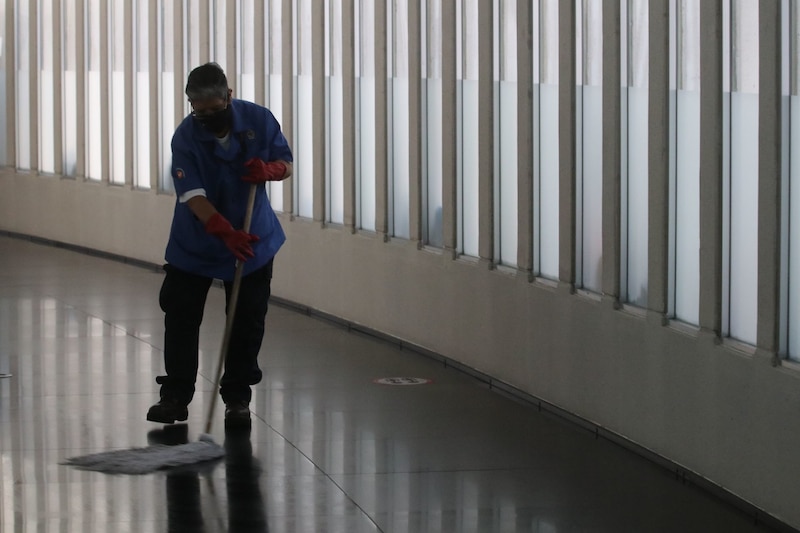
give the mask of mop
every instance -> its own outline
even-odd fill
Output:
[[[205,426],[205,433],[201,434],[197,442],[174,445],[157,444],[146,447],[110,451],[68,458],[60,464],[78,467],[83,470],[90,470],[113,474],[145,474],[169,468],[214,460],[224,456],[224,450],[210,435],[220,381],[229,346],[232,326],[237,305],[244,261],[237,261],[236,269],[228,305],[225,328],[215,380],[215,391],[212,395]],[[251,184],[243,228],[245,232],[249,232],[256,193],[257,184]]]

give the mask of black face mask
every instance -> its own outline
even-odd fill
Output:
[[[203,127],[215,134],[222,132],[229,126],[231,118],[231,109],[229,104],[223,109],[210,114],[200,115],[193,114],[193,119]]]

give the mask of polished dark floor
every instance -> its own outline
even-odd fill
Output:
[[[749,516],[690,485],[680,483],[673,474],[592,433],[495,393],[475,379],[428,358],[285,307],[271,306],[261,361],[266,377],[254,392],[252,431],[226,435],[218,408],[211,435],[228,450],[225,458],[217,462],[141,476],[113,476],[59,465],[65,457],[165,442],[194,441],[203,430],[223,328],[223,293],[218,287],[211,290],[201,340],[201,377],[187,424],[166,427],[144,421],[147,409],[158,397],[154,376],[162,371],[162,314],[156,302],[162,275],[154,270],[10,237],[0,237],[0,374],[12,374],[0,379],[0,531],[5,532],[313,532],[726,532],[764,531]],[[432,382],[418,385],[379,384],[376,378],[425,378]]]

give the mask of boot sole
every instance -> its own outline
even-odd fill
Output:
[[[175,423],[177,421],[184,421],[188,419],[188,411],[182,414],[171,417],[160,416],[148,413],[146,419],[149,421],[160,423],[169,424]]]

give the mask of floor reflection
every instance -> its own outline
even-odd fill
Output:
[[[170,533],[217,532],[242,533],[247,532],[269,532],[266,505],[260,488],[261,464],[253,455],[250,428],[225,429],[225,457],[217,460],[166,470],[166,485],[167,529]],[[174,446],[189,443],[188,428],[187,424],[175,424],[148,432],[148,442],[152,445],[157,444]],[[224,495],[218,493],[219,479],[215,479],[214,472],[215,468],[224,468]],[[220,500],[228,504],[225,508]]]
[[[199,387],[185,424],[160,427],[146,421],[144,415],[159,393],[153,378],[162,371],[163,315],[157,300],[163,273],[0,235],[0,374],[12,374],[0,379],[0,532],[126,533],[177,532],[363,533],[610,532],[761,532],[770,530],[708,494],[676,482],[674,476],[615,445],[498,394],[452,368],[381,341],[275,304],[270,308],[260,362],[266,378],[254,389],[252,431],[225,432],[220,411],[211,438],[225,446],[226,456],[218,461],[138,476],[113,476],[59,465],[63,458],[161,443],[175,445],[197,440],[209,407],[224,320],[223,291],[211,290],[201,333]],[[413,376],[432,380],[421,386],[376,385],[376,377]]]

